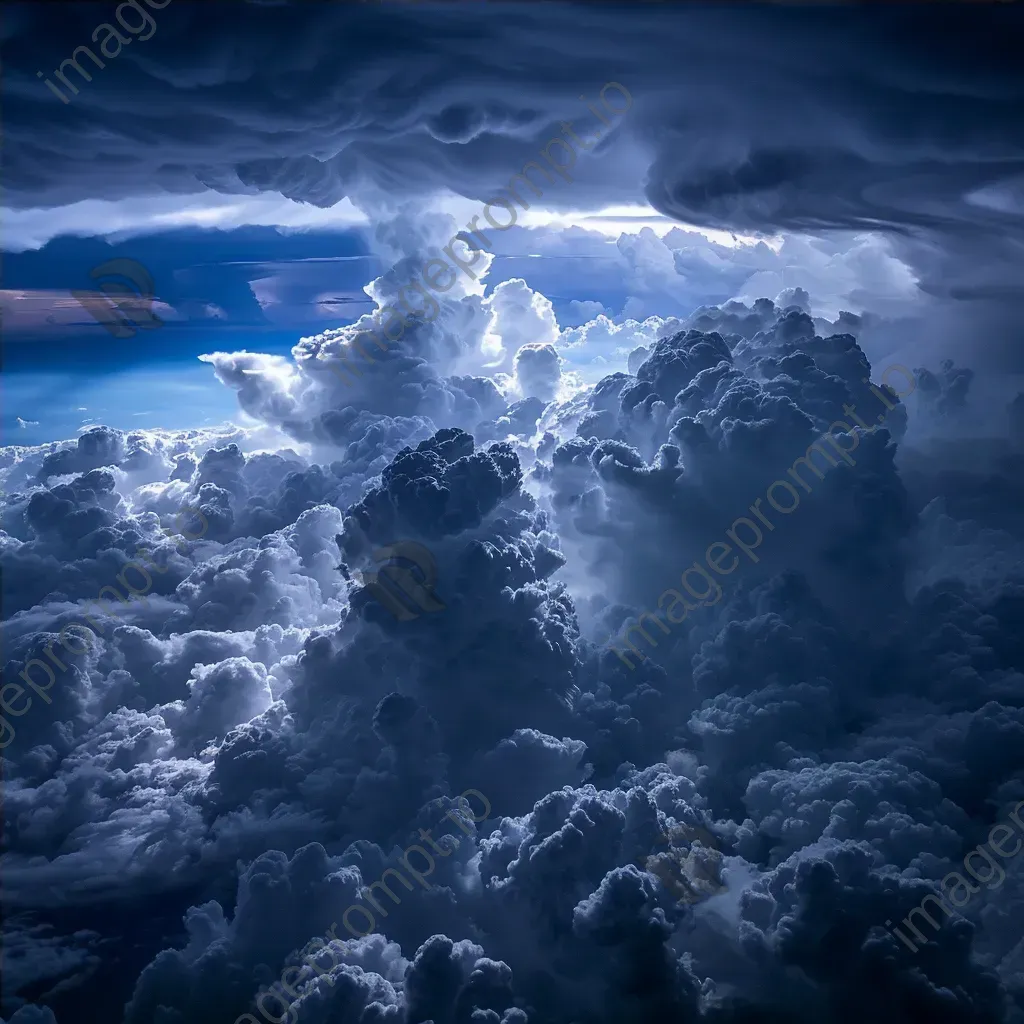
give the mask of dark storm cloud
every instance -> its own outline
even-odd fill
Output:
[[[89,37],[103,6],[75,5],[20,8],[7,70],[8,202],[21,206],[165,189],[191,192],[206,184],[229,193],[271,189],[314,203],[331,206],[367,178],[395,193],[447,186],[480,199],[534,155],[558,121],[576,116],[596,121],[585,105],[610,78],[623,83],[636,100],[600,159],[577,164],[580,181],[548,197],[577,204],[637,197],[638,179],[621,156],[630,135],[652,162],[648,193],[658,207],[684,219],[726,227],[810,229],[849,227],[933,228],[1021,221],[1014,180],[1024,173],[1024,81],[1017,50],[1024,21],[1016,5],[957,5],[936,18],[928,8],[878,9],[663,5],[347,5],[177,4],[163,12],[155,39],[129,50],[66,108],[37,80]],[[997,197],[968,206],[967,194],[986,186]]]
[[[87,198],[216,190],[229,195],[270,191],[320,206],[382,193],[395,197],[447,189],[487,202],[567,123],[581,141],[570,181],[544,182],[544,205],[587,208],[643,198],[677,219],[715,228],[770,231],[879,230],[896,234],[898,250],[936,299],[954,302],[928,328],[940,341],[978,332],[1004,365],[1019,359],[1004,341],[1009,305],[1019,297],[1024,211],[1024,78],[1019,59],[1024,13],[1019,4],[950,4],[938,19],[927,5],[873,7],[756,5],[386,4],[175,4],[160,12],[158,30],[144,47],[136,40],[105,70],[85,82],[72,67],[64,70],[83,87],[70,105],[61,103],[35,74],[54,70],[109,14],[102,5],[25,5],[11,21],[5,84],[5,202],[14,207],[61,205]],[[611,118],[597,95],[608,81],[620,82],[634,99],[626,114]],[[612,88],[604,98],[616,110],[622,96]]]

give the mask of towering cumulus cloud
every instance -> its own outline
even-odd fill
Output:
[[[227,203],[262,192],[330,209],[345,199],[373,219],[359,315],[290,337],[290,351],[253,334],[211,336],[198,369],[238,407],[237,425],[136,429],[93,423],[74,439],[0,448],[0,561],[4,590],[0,744],[4,765],[2,1020],[10,1024],[636,1024],[641,1022],[1022,1024],[1024,1015],[1024,409],[1005,326],[1016,326],[1024,160],[1017,4],[870,9],[771,5],[253,4],[167,6],[147,47],[133,46],[65,106],[37,81],[111,12],[18,6],[7,26],[5,199],[19,215],[85,216],[94,201],[216,192]],[[599,131],[603,82],[626,85],[634,105],[543,197],[547,215],[646,201],[685,227],[661,234],[629,224],[614,244],[581,227],[509,230],[509,252],[466,245],[474,270],[433,293],[408,291],[465,223],[449,211],[492,199],[556,131]]]

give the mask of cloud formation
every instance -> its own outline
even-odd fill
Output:
[[[4,1012],[13,1020],[76,1020],[74,1006],[129,1024],[169,1021],[376,1019],[383,1005],[399,1020],[647,1020],[662,1013],[842,1020],[839,1006],[883,1019],[948,1010],[954,1020],[993,1020],[1022,995],[1013,961],[1018,937],[984,888],[913,950],[895,932],[1024,796],[1019,754],[1024,655],[1016,637],[1024,559],[976,568],[973,552],[1024,551],[1024,520],[1008,511],[1010,441],[978,440],[969,467],[939,449],[909,447],[917,419],[956,416],[973,401],[966,367],[911,369],[924,404],[859,346],[860,318],[812,319],[813,296],[802,292],[710,307],[628,328],[599,318],[575,330],[573,345],[623,330],[646,343],[626,370],[563,392],[563,334],[546,297],[513,280],[492,293],[446,297],[434,322],[418,322],[350,389],[313,369],[348,342],[350,328],[296,344],[292,359],[251,352],[210,355],[217,373],[277,444],[269,450],[245,433],[87,431],[76,443],[3,450],[3,559],[10,645],[5,685],[44,651],[141,549],[155,568],[152,588],[78,653],[30,716],[9,684],[0,696],[17,729],[6,744],[4,890],[24,956]],[[629,670],[607,640],[706,551],[707,543],[837,420],[881,402],[887,422],[803,493],[799,526],[778,515],[751,558],[720,593],[690,572],[694,610]],[[427,546],[436,567],[437,614],[396,619],[365,584],[377,549],[402,539]],[[426,836],[439,847],[426,886],[401,887],[402,855]],[[160,535],[183,506],[200,509],[210,528],[180,551]],[[113,898],[168,908],[153,926],[110,922],[102,910]],[[144,952],[137,968],[111,976],[100,951],[130,935]],[[331,930],[354,905],[372,908],[374,934]],[[457,371],[514,349],[513,374],[473,375]],[[472,825],[458,817],[458,793],[483,792],[490,809]],[[1020,879],[1008,864],[998,900],[1019,901]],[[821,957],[841,956],[861,985],[829,969]],[[379,303],[388,297],[386,277],[367,288]]]
[[[368,4],[320,10],[291,5],[250,3],[240,29],[234,5],[174,6],[161,15],[160,31],[147,47],[130,49],[67,108],[36,79],[90,34],[94,11],[68,4],[42,27],[43,10],[24,6],[9,28],[12,59],[9,68],[7,202],[19,207],[164,191],[189,194],[209,188],[240,196],[269,191],[327,207],[374,186],[398,195],[449,189],[485,203],[566,122],[580,114],[580,93],[592,108],[611,71],[636,100],[623,123],[574,166],[574,184],[545,193],[545,204],[592,207],[639,200],[642,181],[654,207],[685,222],[738,230],[890,229],[903,234],[918,266],[949,294],[957,287],[976,296],[979,284],[966,259],[999,235],[1020,238],[1023,159],[1017,120],[1022,78],[1013,43],[1023,26],[1017,4],[959,5],[937,20],[923,9],[632,6],[579,9],[571,4],[477,6],[466,10],[410,4],[391,10]],[[553,39],[573,40],[558,62],[548,59]],[[141,146],[139,133],[162,138],[159,146]],[[959,270],[955,286],[947,273],[954,261]]]
[[[33,7],[10,20],[9,201],[24,206],[151,190],[275,191],[324,206],[350,195],[380,228],[369,243],[385,268],[362,289],[371,312],[297,339],[287,354],[212,344],[203,359],[245,412],[246,427],[127,431],[97,424],[74,440],[0,448],[0,567],[4,579],[3,756],[4,1019],[10,1024],[229,1024],[242,1022],[468,1024],[905,1020],[1016,1024],[1024,1015],[1019,919],[1024,883],[1019,857],[910,946],[894,931],[929,907],[1024,798],[1024,515],[1020,514],[1024,398],[996,407],[982,385],[1002,342],[1019,220],[1017,9],[950,10],[811,8],[526,5],[301,7],[253,2],[245,9],[172,5],[145,48],[130,48],[67,107],[46,96],[33,74],[99,18],[71,7],[47,36]],[[573,167],[573,201],[600,204],[646,192],[659,209],[702,224],[817,235],[727,246],[685,232],[624,234],[574,307],[525,272],[494,284],[496,256],[480,251],[477,275],[410,309],[354,375],[353,345],[458,224],[415,198],[443,185],[482,201],[611,76],[635,97],[619,133]],[[375,553],[405,542],[429,550],[437,610],[398,618],[374,594]],[[153,583],[78,651],[61,647],[61,634],[144,553]],[[672,626],[629,667],[609,641],[670,589]],[[977,359],[921,346],[916,333],[946,307],[979,332]],[[53,649],[68,667],[27,714],[16,681]],[[799,516],[750,509],[779,479],[799,494]],[[575,228],[540,243],[600,258],[601,243]],[[169,541],[184,509],[199,509],[207,526],[193,544]],[[721,587],[711,573],[737,553],[712,550],[722,537],[747,554]],[[815,475],[813,445],[832,431],[834,465]],[[691,307],[684,297],[720,277],[721,298]],[[621,278],[615,297],[593,284],[602,273]],[[467,821],[460,795],[484,796]]]

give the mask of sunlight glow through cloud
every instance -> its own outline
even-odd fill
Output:
[[[650,206],[638,204],[634,205],[615,205],[589,212],[570,213],[535,208],[525,212],[519,220],[523,225],[529,227],[545,226],[558,228],[577,227],[615,237],[625,233],[636,233],[646,226],[661,238],[674,228],[698,232],[711,241],[727,246],[737,246],[743,244],[756,244],[757,238],[683,223],[660,214]],[[774,248],[781,243],[781,239],[763,239]]]

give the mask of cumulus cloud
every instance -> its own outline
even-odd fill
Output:
[[[549,345],[524,345],[517,352],[515,358],[515,376],[518,389],[525,397],[534,397],[549,402],[557,393],[561,376],[560,359],[554,347]]]
[[[349,388],[310,369],[352,343],[352,328],[298,343],[291,358],[249,352],[209,357],[248,412],[279,432],[272,451],[244,433],[126,433],[96,426],[73,443],[4,450],[4,554],[12,648],[5,669],[5,757],[10,766],[4,860],[6,899],[24,915],[73,904],[86,930],[20,931],[19,992],[49,985],[41,1005],[4,1004],[7,1013],[73,1015],[69,1001],[100,986],[95,950],[112,940],[98,907],[115,891],[174,907],[174,915],[142,940],[149,964],[117,989],[125,1020],[221,1020],[284,1005],[312,1020],[389,1005],[400,1016],[460,1014],[520,1024],[541,1004],[554,1019],[641,1019],[663,1011],[733,1015],[745,1004],[797,1017],[806,1002],[821,1020],[836,998],[880,1014],[870,989],[854,992],[818,965],[819,948],[838,943],[865,972],[887,972],[906,1004],[926,1014],[955,983],[968,1019],[1010,992],[1014,936],[997,921],[983,941],[984,964],[969,959],[973,930],[995,913],[986,900],[944,922],[935,937],[946,959],[925,967],[891,929],[932,893],[1024,785],[1019,770],[1021,647],[1015,640],[1024,521],[1008,511],[1007,441],[957,464],[955,447],[906,448],[917,418],[957,421],[972,404],[970,371],[953,364],[910,370],[919,391],[902,403],[857,341],[861,317],[813,318],[814,296],[801,290],[617,325],[604,316],[562,333],[543,295],[515,280],[493,306],[478,292],[445,301],[450,323],[409,322],[424,385],[400,395],[402,341],[389,391],[390,351]],[[754,553],[714,589],[704,550],[833,423],[884,409],[884,427],[859,431],[850,463],[837,458],[789,519],[773,511]],[[429,551],[433,603],[399,619],[368,584],[381,550],[403,539]],[[61,632],[142,548],[154,570],[147,593],[110,606],[88,646]],[[453,372],[498,323],[515,374],[473,377]],[[630,366],[564,394],[558,389],[574,348],[584,360],[626,355]],[[209,530],[187,545],[160,531],[192,522],[181,509],[202,510]],[[611,635],[653,608],[634,644],[629,665]],[[402,858],[417,845],[435,865],[417,885]],[[457,794],[480,793],[486,810],[469,824]],[[577,965],[540,983],[540,971],[553,961]],[[800,964],[799,997],[782,981]],[[555,342],[524,341],[541,323]],[[390,277],[369,289],[386,306]]]

